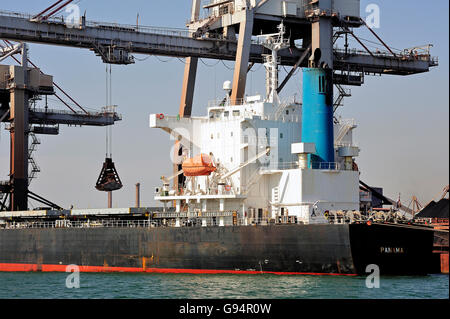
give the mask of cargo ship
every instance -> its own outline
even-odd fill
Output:
[[[413,224],[394,211],[380,215],[360,211],[359,186],[359,171],[355,161],[360,149],[352,142],[356,121],[333,118],[332,71],[313,56],[308,67],[303,69],[303,97],[301,103],[292,98],[282,102],[278,94],[278,66],[277,51],[290,45],[281,25],[280,33],[264,37],[272,53],[264,56],[266,71],[266,96],[248,96],[242,100],[231,100],[231,82],[224,82],[225,98],[209,103],[206,116],[186,118],[159,113],[149,115],[149,127],[165,130],[176,141],[177,149],[171,158],[175,171],[161,178],[162,184],[155,188],[155,200],[161,202],[161,207],[17,211],[0,212],[0,271],[65,271],[68,265],[78,265],[81,271],[110,272],[143,272],[273,274],[364,275],[370,265],[378,266],[382,275],[429,274],[434,235],[432,228]]]

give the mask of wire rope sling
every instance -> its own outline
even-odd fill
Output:
[[[106,126],[106,157],[103,166],[96,183],[95,188],[100,191],[111,192],[122,188],[123,185],[118,174],[113,161],[112,160],[112,125]],[[113,112],[115,107],[112,105],[112,101],[111,64],[107,64],[106,69],[106,106],[105,110]]]

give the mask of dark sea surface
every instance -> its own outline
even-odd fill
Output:
[[[316,276],[298,275],[284,276],[267,274],[255,275],[229,275],[151,274],[109,273],[79,273],[79,288],[67,288],[66,283],[69,273],[15,272],[0,272],[0,298],[22,298],[33,299],[37,298],[102,299],[128,298],[171,299],[215,299],[219,298],[236,299],[385,299],[449,299],[449,275],[440,275],[393,277],[380,277],[380,288],[366,288],[366,277],[326,276]],[[76,285],[77,281],[72,278],[68,282]]]

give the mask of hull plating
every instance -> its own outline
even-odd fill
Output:
[[[84,271],[178,272],[183,273],[231,273],[318,274],[365,274],[365,267],[369,264],[378,264],[382,274],[423,274],[428,272],[426,260],[432,252],[433,235],[430,231],[379,225],[363,225],[288,225],[254,226],[159,228],[90,228],[6,229],[0,231],[0,271],[65,271],[65,265],[76,264]]]

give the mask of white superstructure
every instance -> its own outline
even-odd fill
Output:
[[[359,154],[359,149],[353,144],[352,133],[356,125],[353,120],[338,120],[334,125],[335,147],[335,161],[331,163],[321,163],[317,166],[308,165],[307,154],[315,152],[315,145],[311,143],[302,143],[302,104],[292,99],[280,102],[273,90],[278,86],[276,73],[278,69],[275,51],[272,58],[266,60],[267,78],[267,93],[265,98],[253,95],[238,103],[232,103],[229,97],[230,84],[226,82],[223,87],[228,93],[225,99],[209,103],[206,116],[185,118],[160,114],[150,114],[150,127],[163,129],[174,137],[183,146],[183,155],[179,158],[173,158],[174,164],[180,164],[187,159],[204,153],[211,158],[216,168],[211,174],[204,176],[188,176],[178,190],[171,189],[169,185],[170,180],[180,175],[181,171],[177,172],[169,179],[163,178],[163,188],[158,188],[155,199],[163,202],[166,208],[175,202],[176,212],[186,212],[194,217],[218,216],[222,223],[222,217],[233,216],[246,223],[284,219],[290,219],[298,223],[327,223],[327,215],[341,211],[359,211],[359,173],[352,159]],[[274,51],[283,45],[274,45],[273,41],[286,41],[282,37],[267,37]],[[281,26],[280,33],[285,32]]]
[[[296,216],[298,221],[305,223],[318,222],[327,222],[323,217],[325,211],[350,210],[359,210],[359,172],[353,169],[353,165],[345,167],[345,157],[339,155],[343,149],[354,150],[349,159],[357,155],[357,149],[352,142],[352,128],[346,128],[347,123],[335,125],[335,133],[347,131],[336,145],[336,163],[325,163],[316,169],[305,167],[301,168],[298,154],[294,153],[301,144],[301,104],[295,103],[282,104],[276,109],[273,104],[262,101],[257,97],[252,97],[255,101],[239,105],[222,105],[209,107],[207,116],[202,117],[180,118],[176,116],[162,116],[155,114],[150,115],[150,127],[163,129],[171,134],[185,146],[184,158],[193,157],[201,153],[212,154],[217,170],[209,176],[188,177],[181,192],[173,191],[163,194],[163,187],[155,199],[169,204],[175,200],[177,204],[177,211],[181,211],[183,206],[190,211],[213,212],[236,211],[241,217],[258,218],[275,218],[279,216]],[[269,153],[250,163],[248,161],[265,151],[266,147],[270,147]]]

